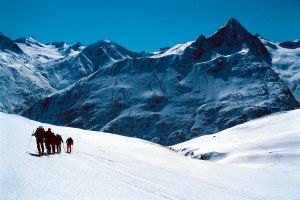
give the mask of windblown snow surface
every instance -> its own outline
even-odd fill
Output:
[[[0,199],[20,199],[24,200],[41,199],[114,199],[118,200],[123,199],[137,200],[152,199],[197,200],[201,199],[208,200],[213,199],[232,200],[236,199],[287,200],[298,199],[300,195],[299,186],[299,169],[289,170],[288,163],[284,172],[273,167],[257,168],[238,167],[227,164],[222,164],[188,158],[173,152],[164,147],[139,139],[104,133],[43,124],[15,115],[0,113],[0,138],[1,145],[0,150],[1,154],[0,177]],[[235,141],[246,139],[251,136],[242,130],[248,130],[254,133],[264,126],[268,132],[261,132],[262,137],[251,141],[259,145],[260,139],[270,145],[274,144],[274,139],[280,136],[279,131],[275,131],[273,127],[269,127],[272,120],[281,125],[277,128],[282,128],[282,138],[286,142],[281,142],[278,149],[295,152],[289,159],[280,158],[282,162],[290,162],[294,165],[297,161],[291,162],[292,158],[299,160],[299,127],[295,126],[296,120],[300,112],[297,110],[268,117],[245,124],[239,127],[241,137],[235,137]],[[42,125],[46,128],[51,127],[54,132],[62,135],[64,140],[71,135],[74,140],[74,148],[72,154],[66,154],[36,157],[36,145],[33,137],[29,147],[29,154],[26,153],[31,134],[38,125]],[[233,146],[237,149],[243,147]],[[284,153],[282,157],[289,156]],[[268,136],[271,140],[265,140]],[[269,134],[274,131],[275,135]]]
[[[284,173],[295,174],[298,180],[298,184],[300,184],[300,109],[292,111],[277,113],[250,121],[246,123],[230,128],[215,134],[200,137],[172,146],[171,149],[192,158],[208,160],[224,164],[231,164],[237,166],[259,168],[266,171],[271,170],[275,170]]]

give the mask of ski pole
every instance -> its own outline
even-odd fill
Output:
[[[28,155],[28,150],[32,139],[32,135],[31,135],[27,148],[26,152]]]

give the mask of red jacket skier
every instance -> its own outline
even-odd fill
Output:
[[[31,135],[36,137],[36,139],[37,147],[39,156],[42,156],[44,153],[44,145],[43,143],[45,131],[43,127],[39,126],[41,127],[38,127],[34,134]]]
[[[55,153],[55,149],[56,139],[53,140],[54,137],[55,139],[55,136],[53,132],[52,133],[51,128],[47,128],[49,129],[45,132],[45,144],[47,149],[47,153],[50,154],[51,154],[51,146],[52,148],[52,153]]]
[[[70,136],[66,141],[67,147],[67,153],[71,153],[71,147],[73,144],[73,140]]]

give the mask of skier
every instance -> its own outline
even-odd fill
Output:
[[[51,128],[47,128],[49,129],[45,132],[45,144],[47,149],[47,153],[48,155],[51,154],[51,142],[53,137],[55,137],[53,132],[51,132]],[[53,152],[53,149],[52,150]]]
[[[43,143],[44,135],[45,131],[43,127],[39,126],[41,127],[38,127],[34,134],[31,135],[36,137],[36,139],[37,147],[39,156],[42,156],[44,153],[44,147]]]
[[[66,141],[67,147],[67,153],[71,153],[71,147],[73,144],[73,140],[70,136]]]
[[[62,138],[61,135],[57,134],[56,137],[57,152],[58,154],[61,153],[61,143],[64,143]]]
[[[54,133],[52,131],[51,134],[52,132],[51,139],[51,144],[52,154],[55,154],[56,153],[57,139]]]

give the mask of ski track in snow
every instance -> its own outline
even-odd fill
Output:
[[[88,161],[94,162],[107,168],[111,172],[113,172],[112,175],[118,177],[118,180],[136,188],[143,191],[149,192],[150,194],[154,194],[165,199],[183,200],[188,199],[190,200],[197,199],[192,197],[187,194],[183,196],[175,191],[172,191],[164,187],[159,186],[159,185],[137,176],[127,173],[124,171],[118,170],[118,166],[117,166],[115,161],[90,154],[85,153],[77,152],[79,156],[85,157]],[[198,186],[201,185],[201,186],[210,188],[212,190],[217,190],[223,193],[232,195],[241,198],[257,200],[270,199],[279,199],[273,196],[266,196],[262,198],[260,197],[254,197],[243,195],[243,191],[236,191],[230,192],[230,188],[220,187],[220,186],[208,183],[204,180],[201,180],[201,182],[198,182]],[[90,167],[96,171],[98,170],[95,166],[95,168],[91,167],[91,164],[87,164],[87,167]]]
[[[257,200],[286,200],[295,199],[300,193],[296,190],[299,179],[292,173],[280,173],[273,170],[245,168],[187,158],[168,150],[167,148],[138,139],[119,136],[110,134],[65,127],[61,127],[44,124],[46,128],[51,127],[54,132],[62,135],[64,140],[71,135],[74,140],[74,147],[71,154],[64,154],[39,157],[33,156],[36,152],[35,138],[32,138],[28,155],[26,151],[32,130],[41,124],[19,116],[0,113],[0,127],[1,157],[0,176],[1,180],[0,199],[126,199],[191,200],[203,199],[246,200],[252,199]]]

